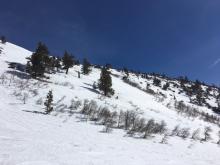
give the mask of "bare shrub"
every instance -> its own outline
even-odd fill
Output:
[[[177,134],[177,136],[182,137],[180,138],[187,139],[185,138],[189,137],[190,133],[189,130],[191,129],[187,128],[182,128],[182,130],[181,128]]]
[[[39,98],[36,102],[37,105],[42,105],[43,103],[43,98],[41,98],[43,97]]]
[[[176,125],[172,131],[170,135],[171,136],[177,136],[178,132],[179,134],[179,128],[180,130],[179,125]]]
[[[211,134],[210,134],[212,131],[213,130],[209,127],[205,127],[204,130],[204,138],[200,140],[203,142],[206,142],[212,139],[211,136]]]
[[[124,112],[122,110],[119,112],[117,124],[117,128],[123,128],[124,126],[124,119],[123,121],[124,116]]]
[[[200,129],[196,129],[192,134],[191,139],[195,140],[199,140],[200,139],[199,134],[200,136]]]
[[[24,92],[23,95],[22,101],[23,99],[23,104],[26,104],[26,102],[29,96],[28,93]]]
[[[160,142],[162,144],[167,144],[168,142],[168,140],[169,136],[166,132]]]
[[[141,132],[145,125],[145,121],[147,121],[143,118],[137,118],[132,126],[128,131],[127,134],[130,134],[128,135],[132,136],[136,133],[139,132]]]
[[[218,131],[218,139],[217,144],[220,145],[220,131]]]
[[[113,130],[111,126],[111,125],[106,124],[103,129],[102,132],[107,133],[113,132],[111,131]]]
[[[77,110],[82,104],[82,102],[81,101],[72,99],[71,102],[71,106],[70,104],[69,108],[72,112],[72,110]]]
[[[143,134],[143,138],[146,138],[152,135],[154,131],[153,132],[155,124],[155,123],[154,119],[150,119],[145,126],[142,131],[143,131],[144,135]]]
[[[32,90],[29,91],[34,95],[32,96],[37,96],[39,94],[37,89],[34,89]]]

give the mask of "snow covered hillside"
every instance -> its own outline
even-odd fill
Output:
[[[23,71],[27,62],[26,58],[33,53],[13,44],[7,42],[6,44],[0,44],[0,134],[0,165],[104,165],[117,165],[121,164],[132,165],[141,164],[157,165],[161,164],[166,165],[183,165],[187,164],[192,165],[218,165],[220,160],[220,149],[218,144],[216,144],[219,140],[219,115],[213,111],[213,107],[217,107],[217,102],[218,88],[201,85],[204,97],[205,91],[209,90],[202,102],[198,102],[197,96],[186,92],[189,86],[191,87],[196,84],[188,81],[181,86],[181,81],[155,75],[144,75],[131,73],[127,74],[124,72],[111,69],[113,88],[116,92],[111,98],[103,96],[98,89],[93,88],[94,82],[97,82],[100,76],[100,68],[92,67],[92,72],[88,75],[82,75],[78,79],[78,73],[81,69],[81,65],[75,66],[69,70],[67,76],[63,70],[54,74],[46,74],[50,78],[41,80],[31,78],[28,74]],[[107,126],[97,119],[97,111],[103,110],[106,107],[110,113],[116,112],[118,118],[122,112],[124,118],[128,114],[133,114],[131,123],[125,130],[125,124],[117,121],[112,126],[112,132],[106,133]],[[54,109],[52,113],[47,115],[44,114],[44,100],[49,90],[53,90],[54,102]],[[164,123],[165,130],[158,133],[151,133],[146,127],[153,119],[156,124]],[[135,124],[138,120],[139,127],[142,120],[145,120],[144,131],[139,132],[133,130]],[[211,137],[206,139],[205,129],[209,128],[213,131],[206,131]],[[168,81],[170,84],[168,88],[163,88]],[[89,110],[94,109],[93,114],[87,111],[86,106]],[[156,82],[155,78],[161,81],[159,85]],[[149,136],[144,137],[148,132]]]

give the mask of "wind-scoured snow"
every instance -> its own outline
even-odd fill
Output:
[[[187,165],[218,165],[220,160],[220,148],[216,143],[217,139],[218,126],[199,119],[191,119],[178,114],[173,109],[166,106],[166,103],[171,102],[174,95],[178,99],[190,104],[188,98],[182,94],[178,94],[179,91],[172,92],[168,91],[161,91],[169,97],[163,102],[158,102],[155,97],[137,88],[131,86],[122,80],[123,73],[117,71],[112,68],[112,73],[118,76],[112,76],[113,87],[115,91],[115,95],[111,98],[104,98],[98,91],[93,89],[93,83],[99,79],[100,73],[99,69],[93,68],[90,75],[81,75],[80,80],[76,72],[80,70],[81,66],[75,66],[71,68],[67,76],[64,72],[48,75],[50,78],[41,83],[37,80],[25,79],[25,73],[8,68],[8,62],[14,62],[26,65],[26,58],[33,53],[13,44],[7,42],[6,44],[0,44],[2,51],[0,55],[0,75],[6,76],[8,80],[13,79],[12,83],[0,83],[0,165],[104,165],[138,165]],[[65,112],[65,106],[69,107],[72,99],[82,101],[86,99],[96,101],[99,106],[106,106],[112,111],[139,110],[146,119],[154,118],[157,122],[163,120],[167,123],[167,127],[171,130],[177,125],[190,128],[191,132],[198,128],[202,130],[205,126],[209,126],[213,129],[212,136],[212,140],[208,142],[193,141],[189,139],[184,140],[178,137],[170,137],[167,144],[160,144],[162,136],[158,135],[150,139],[137,138],[128,136],[125,131],[118,129],[114,129],[112,133],[102,133],[103,126],[87,121],[80,120],[80,114],[75,114],[71,115]],[[39,112],[44,112],[44,105],[40,102],[44,101],[49,90],[53,90],[55,109],[50,115],[45,115]],[[130,79],[145,88],[146,84],[146,80],[130,75]],[[201,107],[201,111],[206,111],[213,114],[208,108]],[[27,97],[24,105],[23,97],[26,93]],[[155,91],[161,89],[154,87]],[[209,99],[214,104],[215,100]],[[59,111],[63,107],[63,111]]]

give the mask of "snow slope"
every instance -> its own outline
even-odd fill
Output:
[[[218,126],[199,119],[190,119],[178,114],[171,108],[167,108],[166,104],[157,101],[155,97],[144,92],[123,82],[123,73],[113,70],[112,71],[116,76],[112,76],[113,83],[113,87],[115,91],[115,96],[111,98],[105,98],[97,91],[92,88],[92,84],[99,79],[100,69],[93,68],[92,72],[89,76],[82,75],[80,79],[77,76],[77,71],[80,70],[80,66],[75,66],[70,70],[68,75],[61,73],[50,75],[50,79],[43,82],[27,78],[27,74],[8,68],[8,62],[13,62],[26,64],[26,57],[31,55],[31,52],[10,43],[4,44],[0,44],[2,51],[0,55],[0,77],[1,75],[0,87],[0,165],[87,165],[115,165],[124,164],[128,165],[143,164],[156,165],[163,164],[167,165],[171,164],[186,165],[184,164],[197,165],[205,165],[209,164],[218,165],[220,160],[220,150],[216,143],[217,139]],[[71,115],[65,111],[70,105],[72,99],[82,101],[85,99],[94,100],[101,106],[105,106],[114,111],[138,109],[146,119],[154,118],[157,122],[163,120],[167,123],[169,130],[178,125],[182,127],[190,127],[192,131],[198,128],[202,129],[206,126],[210,126],[213,130],[212,136],[213,138],[210,142],[202,143],[198,141],[193,141],[189,139],[183,140],[178,137],[170,137],[167,144],[160,144],[162,136],[158,135],[151,139],[145,139],[128,137],[124,130],[115,129],[109,134],[101,133],[103,127],[88,121],[82,121],[79,114]],[[39,112],[44,112],[42,102],[50,89],[53,89],[55,108],[54,112],[50,115],[45,115]],[[134,81],[145,81],[132,76]],[[24,105],[24,96],[28,96],[26,99]],[[176,97],[184,97],[181,94]],[[207,107],[202,109],[208,111]]]

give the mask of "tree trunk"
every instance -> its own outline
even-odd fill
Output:
[[[68,72],[69,68],[66,69],[66,74],[68,74]]]

